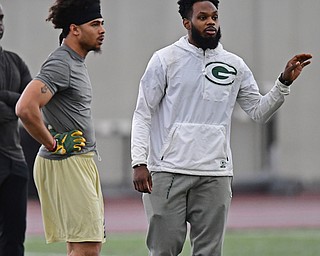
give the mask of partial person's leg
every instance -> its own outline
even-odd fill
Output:
[[[152,194],[143,194],[143,200],[145,209],[148,219],[149,225],[147,237],[147,245],[151,256],[177,256],[182,250],[185,240],[187,231],[186,214],[186,202],[188,181],[180,175],[177,175],[169,173],[153,173],[152,176],[153,185]]]
[[[103,197],[99,178],[99,174],[93,159],[93,153],[91,154],[73,156],[63,160],[49,160],[38,156],[35,161],[34,176],[39,195],[46,238],[48,243],[62,241],[79,243],[93,241],[99,243],[105,241],[104,222],[104,212]]]
[[[99,256],[101,251],[102,243],[90,242],[80,242],[82,243],[67,242],[67,255],[70,256]]]
[[[1,168],[0,177],[0,224],[0,255],[5,255],[5,254],[4,250],[7,243],[7,239],[6,235],[4,231],[5,226],[5,210],[6,212],[5,201],[7,196],[5,195],[4,194],[5,187],[3,187],[3,185],[7,178],[10,173],[11,161],[6,157],[1,154],[0,155],[0,164]]]
[[[188,202],[187,219],[190,224],[190,239],[193,253],[191,254],[194,256],[221,256],[224,237],[227,220],[227,217],[232,195],[231,187],[232,177],[200,177],[198,183],[190,190]]]
[[[26,226],[26,216],[27,194],[27,179],[22,177],[11,175],[5,180],[1,186],[0,191],[1,217],[0,251],[0,255],[20,256],[24,256],[24,246]]]

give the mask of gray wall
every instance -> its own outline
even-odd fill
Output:
[[[313,63],[293,85],[291,94],[277,114],[275,119],[277,142],[270,148],[266,148],[265,134],[269,126],[256,125],[246,117],[238,108],[234,116],[232,143],[235,162],[235,182],[251,180],[266,176],[287,179],[297,179],[307,186],[320,184],[320,172],[317,164],[320,140],[318,132],[319,117],[317,110],[320,106],[318,99],[320,92],[318,75],[319,71],[319,52],[320,34],[318,30],[320,5],[320,0],[222,0],[220,6],[220,18],[222,29],[224,47],[242,57],[252,70],[263,91],[269,90],[289,59],[294,55],[301,52],[308,52],[314,54]],[[177,9],[176,0],[102,0],[102,7],[106,25],[107,35],[102,55],[91,54],[86,58],[94,89],[94,100],[93,107],[100,153],[102,161],[98,162],[103,184],[108,187],[131,186],[129,145],[130,121],[135,104],[139,81],[149,59],[154,51],[173,42],[185,33]],[[59,31],[54,30],[51,23],[45,22],[49,7],[53,1],[45,0],[1,0],[5,13],[5,34],[1,44],[5,48],[18,52],[28,64],[33,75],[37,73],[41,64],[49,53],[58,46]]]

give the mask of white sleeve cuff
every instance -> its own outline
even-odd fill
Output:
[[[281,94],[285,95],[289,95],[290,93],[290,86],[284,84],[279,81],[279,79],[277,79],[276,83],[276,87],[277,87]]]

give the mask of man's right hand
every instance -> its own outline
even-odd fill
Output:
[[[152,179],[151,175],[149,171],[145,165],[143,165],[133,169],[133,182],[135,190],[136,190],[143,193],[149,193],[149,195],[152,191]]]

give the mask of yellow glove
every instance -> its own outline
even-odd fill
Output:
[[[62,155],[67,155],[75,151],[81,151],[84,146],[85,146],[86,140],[83,136],[83,133],[79,130],[74,130],[66,132],[61,133],[57,133],[51,126],[49,126],[49,130],[56,142],[56,144],[51,151],[53,154]]]

